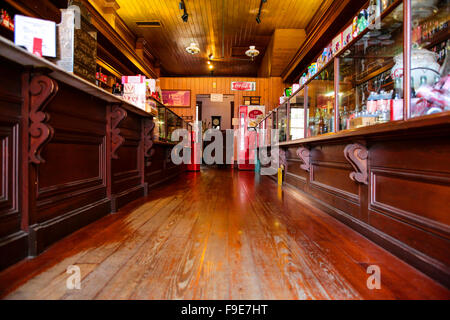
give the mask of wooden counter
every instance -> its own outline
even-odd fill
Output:
[[[280,161],[286,164],[285,183],[324,210],[365,235],[383,247],[444,284],[450,287],[450,113],[446,112],[425,117],[395,122],[287,142],[280,143]]]
[[[0,36],[0,165],[2,169],[0,188],[0,270],[29,255],[34,256],[59,239],[104,215],[114,212],[127,203],[147,194],[148,188],[169,179],[184,170],[184,166],[174,166],[170,160],[170,152],[173,144],[153,142],[153,117],[146,112],[78,77],[59,69],[56,65],[32,55]]]

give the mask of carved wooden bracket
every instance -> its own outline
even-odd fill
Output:
[[[29,131],[30,136],[29,159],[30,163],[40,164],[46,162],[40,155],[43,147],[50,141],[54,134],[54,129],[46,123],[51,119],[48,114],[44,112],[45,109],[48,104],[56,94],[58,90],[58,85],[54,80],[44,75],[37,75],[32,78],[29,87],[30,99],[29,120],[30,118]]]
[[[154,153],[154,149],[152,149],[153,145],[153,132],[155,125],[154,121],[151,119],[144,119],[143,122],[143,134],[144,152],[144,156],[148,158],[152,157]],[[151,164],[150,162],[149,165]]]
[[[300,165],[300,168],[308,172],[310,171],[310,150],[304,147],[299,147],[296,152],[298,156],[304,163],[305,164]]]
[[[125,140],[120,134],[120,130],[121,129],[117,128],[121,121],[125,119],[127,115],[127,111],[122,108],[116,105],[112,107],[111,114],[111,143],[112,141],[111,157],[114,159],[118,159],[117,150],[123,143]]]
[[[279,149],[279,159],[280,165],[283,165],[285,171],[287,168],[287,152],[283,149]]]
[[[368,183],[367,163],[368,155],[368,150],[361,144],[356,143],[354,144],[350,144],[345,147],[344,152],[345,157],[356,171],[350,173],[350,179],[356,182],[362,183],[367,185]]]

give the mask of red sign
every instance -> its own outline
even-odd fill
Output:
[[[249,112],[249,118],[254,119],[255,119],[259,116],[263,115],[263,112],[260,110],[253,110]]]
[[[234,91],[255,91],[256,89],[256,82],[231,82],[231,90]]]

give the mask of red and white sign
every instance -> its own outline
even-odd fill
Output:
[[[231,90],[234,91],[255,91],[256,89],[256,82],[245,82],[242,81],[238,82],[231,82]]]
[[[122,76],[122,83],[124,86],[124,92],[122,98],[127,101],[133,104],[142,110],[146,110],[146,89],[145,76],[137,75],[139,76]]]

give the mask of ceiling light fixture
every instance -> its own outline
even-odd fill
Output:
[[[192,43],[191,42],[190,46],[186,47],[186,51],[191,54],[196,54],[200,52],[200,50],[197,45],[198,44]]]
[[[250,46],[250,50],[249,48],[245,53],[247,56],[251,57],[252,62],[254,59],[254,57],[258,56],[260,52],[254,47],[256,46]]]
[[[266,0],[261,0],[260,3],[258,13],[256,17],[256,21],[259,25],[261,22],[261,17],[262,7],[263,3],[265,3],[268,1]]]
[[[183,10],[183,15],[181,17],[183,21],[183,22],[187,22],[188,20],[188,16],[190,15],[188,15],[184,1],[185,0],[181,0],[179,4],[180,11],[181,10]]]

